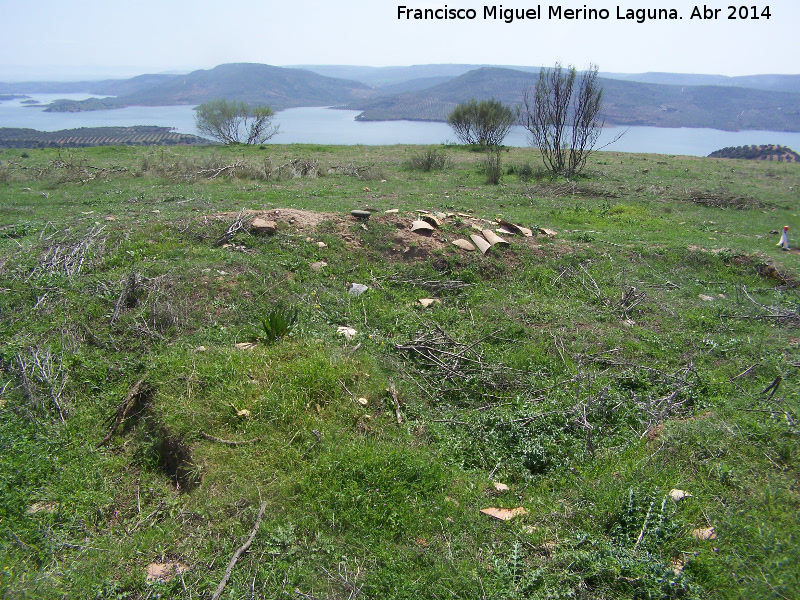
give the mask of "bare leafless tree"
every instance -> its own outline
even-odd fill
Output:
[[[523,92],[522,124],[532,135],[532,144],[540,150],[546,167],[552,174],[571,177],[583,169],[590,154],[594,151],[604,123],[601,116],[603,91],[598,81],[598,67],[594,65],[579,75],[574,66],[564,69],[559,63],[552,69],[542,69],[535,87],[527,89]]]

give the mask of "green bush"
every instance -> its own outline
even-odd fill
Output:
[[[425,172],[438,171],[442,171],[448,169],[451,164],[449,157],[442,152],[434,148],[428,148],[411,157],[406,163],[406,167],[410,170],[416,170]]]

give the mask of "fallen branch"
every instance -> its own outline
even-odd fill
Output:
[[[144,377],[135,383],[134,385],[129,391],[124,400],[117,409],[117,414],[114,422],[107,435],[95,446],[98,448],[106,444],[112,437],[118,428],[127,416],[130,411],[135,404],[141,387],[144,381]]]
[[[218,600],[222,593],[231,575],[233,570],[241,555],[246,552],[252,543],[259,528],[265,510],[267,505],[267,501],[263,501],[260,506],[255,525],[247,541],[236,551],[229,564],[222,579],[212,597],[212,600]]]
[[[388,390],[392,397],[395,409],[397,424],[402,424],[402,419],[399,402],[398,395],[394,382],[392,378],[389,379],[390,386]]]
[[[213,246],[217,247],[229,242],[239,231],[244,229],[249,217],[244,208],[240,210],[240,211],[234,221],[229,226],[225,233],[220,236],[214,241]]]
[[[256,443],[262,441],[262,438],[256,438],[248,440],[238,441],[221,439],[214,436],[208,434],[201,430],[199,432],[202,437],[210,441],[227,445],[234,446]]]

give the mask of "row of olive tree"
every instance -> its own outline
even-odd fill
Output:
[[[499,147],[514,124],[519,123],[529,131],[532,145],[540,150],[546,169],[554,175],[572,177],[583,169],[590,154],[594,151],[604,123],[601,116],[603,91],[598,81],[598,67],[594,65],[579,75],[574,66],[565,69],[559,63],[552,69],[541,69],[536,86],[523,91],[521,109],[515,110],[493,99],[479,102],[474,99],[458,105],[449,115],[448,122],[459,140],[467,144],[477,144],[487,149],[488,167],[494,163],[499,170]]]

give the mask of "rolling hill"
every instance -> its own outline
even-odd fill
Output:
[[[148,87],[139,87],[128,93],[123,93],[113,98],[77,102],[73,101],[60,101],[49,108],[50,111],[67,112],[132,106],[196,105],[212,99],[223,98],[251,103],[266,104],[276,110],[300,106],[327,106],[345,103],[373,96],[375,92],[368,85],[355,81],[326,77],[309,71],[249,63],[223,64],[209,70],[197,70],[185,75],[171,76]]]
[[[604,89],[605,117],[607,124],[671,127],[706,127],[726,130],[761,129],[779,131],[800,131],[800,94],[721,86],[684,86],[655,84],[600,78]],[[535,84],[538,74],[511,69],[486,67],[477,69],[425,90],[379,97],[351,103],[348,107],[362,111],[358,120],[419,120],[444,121],[449,113],[458,103],[472,98],[481,99],[494,98],[510,105],[521,104],[523,90]]]
[[[332,106],[360,110],[359,120],[405,120],[444,121],[454,106],[473,97],[480,99],[494,98],[511,105],[520,105],[523,90],[534,84],[538,76],[538,67],[483,67],[465,64],[419,65],[399,67],[319,66],[292,68],[237,62],[181,75],[168,74],[144,75],[125,80],[72,83],[0,84],[0,93],[89,92],[113,97],[88,99],[83,101],[58,100],[45,109],[51,112],[73,112],[119,108],[126,106],[196,105],[212,99],[221,98],[268,105],[275,110],[304,106]],[[705,127],[726,130],[759,129],[781,131],[800,131],[800,75],[757,75],[741,77],[663,73],[613,74],[606,76],[600,73],[605,95],[605,116],[607,124],[670,127]]]

